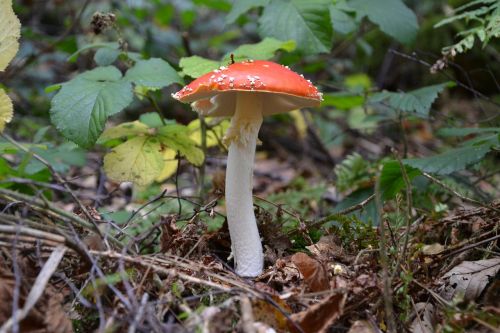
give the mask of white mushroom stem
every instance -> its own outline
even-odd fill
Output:
[[[252,192],[253,182],[253,171],[258,132],[262,123],[262,101],[260,93],[237,93],[236,109],[231,121],[231,125],[225,137],[226,142],[230,144],[229,149],[227,163],[225,189],[227,217],[235,264],[235,271],[239,276],[254,277],[260,275],[263,269],[263,251],[254,213]]]

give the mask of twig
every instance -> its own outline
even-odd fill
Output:
[[[31,154],[33,157],[46,166],[52,175],[66,190],[84,214],[94,227],[93,231],[97,233],[103,240],[104,238],[98,227],[98,226],[95,220],[83,204],[69,186],[66,180],[55,170],[51,164],[42,157],[20,144],[15,140],[6,134],[1,132],[2,137],[14,145],[28,154]]]
[[[392,304],[391,278],[389,274],[387,247],[386,249],[387,243],[386,236],[385,223],[383,213],[383,208],[381,200],[380,181],[380,171],[379,171],[376,179],[375,188],[375,202],[379,218],[380,240],[380,261],[382,268],[383,290],[383,297],[385,308],[385,314],[388,327],[388,332],[392,333],[396,333],[396,326],[394,318],[393,303]]]
[[[246,295],[242,295],[239,299],[240,306],[241,310],[241,318],[243,331],[246,333],[256,333],[256,330],[253,324],[255,320],[254,319],[252,307],[250,300]]]
[[[487,243],[500,239],[500,235],[496,235],[487,239],[468,245],[453,251],[449,253],[443,254],[443,252],[440,253],[436,255],[438,255],[440,260],[441,260],[446,258],[457,254],[474,248],[483,244]]]
[[[411,229],[412,203],[412,189],[410,181],[404,165],[400,157],[396,151],[394,151],[394,155],[398,162],[402,175],[403,180],[405,184],[406,200],[406,210],[405,219],[406,225],[405,236],[403,244],[402,251],[401,255],[398,257],[397,262],[391,276],[391,281],[396,276],[399,271],[399,267],[401,263],[405,258],[408,246]]]
[[[459,81],[448,74],[446,72],[440,71],[440,73],[450,80],[457,84],[459,86],[465,89],[475,95],[492,104],[500,107],[500,103],[498,103],[488,97],[480,92]],[[414,61],[429,68],[433,66],[429,63],[414,56],[410,55],[391,49],[390,52],[395,54],[406,59]]]
[[[437,184],[461,199],[461,200],[477,205],[481,206],[485,208],[493,210],[498,213],[500,213],[500,210],[496,208],[491,205],[487,205],[481,202],[471,198],[466,197],[453,189],[440,180],[430,175],[429,173],[423,172],[422,174],[427,178],[433,182]]]
[[[358,210],[362,209],[369,203],[373,200],[374,200],[376,196],[377,195],[373,194],[361,202],[350,207],[340,211],[336,213],[331,214],[320,219],[308,225],[310,227],[315,227],[315,226],[323,224],[332,220],[336,220],[339,216],[346,215]]]
[[[24,319],[42,295],[49,280],[57,268],[63,257],[67,247],[62,246],[58,246],[52,253],[40,272],[35,281],[32,288],[29,293],[22,309],[15,312],[3,325],[0,329],[0,333],[7,333],[14,323],[18,323]]]

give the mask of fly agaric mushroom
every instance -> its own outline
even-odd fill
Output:
[[[258,133],[263,120],[263,116],[286,112],[304,107],[318,106],[323,95],[307,80],[287,67],[270,61],[255,61],[249,60],[221,67],[198,78],[173,95],[173,98],[185,103],[191,103],[192,108],[203,116],[232,117],[230,126],[224,138],[225,143],[229,145],[226,173],[225,192],[227,217],[235,264],[235,271],[239,276],[254,277],[262,273],[263,265],[263,252],[253,208],[252,188],[254,160]]]

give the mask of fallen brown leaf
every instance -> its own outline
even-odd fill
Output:
[[[328,290],[330,286],[327,272],[323,265],[318,261],[308,256],[307,254],[299,252],[293,255],[291,259],[292,263],[298,268],[310,290],[313,292]]]
[[[441,279],[441,286],[439,290],[440,295],[447,300],[451,300],[458,294],[463,294],[464,300],[467,301],[472,301],[477,299],[481,294],[484,289],[493,278],[500,270],[500,257],[496,257],[488,260],[469,261],[465,261],[455,267],[446,273]]]
[[[281,312],[291,313],[292,310],[285,300],[279,298],[279,296],[271,294],[267,296],[272,300],[274,304],[268,301],[260,299],[252,299],[252,306],[253,314],[255,321],[265,323],[265,324],[278,330],[284,330],[287,328],[288,320],[286,316]],[[282,311],[280,311],[277,307],[278,306]]]
[[[308,309],[298,313],[291,315],[291,319],[299,325],[305,333],[322,333],[327,332],[328,328],[342,315],[347,294],[335,293],[319,303],[313,305]],[[293,325],[289,324],[289,327],[292,332],[299,332]]]
[[[365,320],[358,320],[353,323],[348,332],[349,333],[376,333],[380,332],[377,327],[375,329],[371,323]]]
[[[433,305],[429,303],[420,302],[420,303],[415,304],[415,309],[417,313],[414,313],[415,317],[410,326],[409,331],[412,333],[434,333],[435,317],[435,309]]]

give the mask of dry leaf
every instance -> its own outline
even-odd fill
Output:
[[[303,276],[305,281],[309,288],[312,292],[316,292],[326,290],[330,288],[327,272],[323,265],[318,261],[308,256],[307,254],[298,252],[292,256],[291,260],[299,270]]]
[[[421,302],[416,304],[415,305],[417,313],[414,314],[415,318],[411,324],[409,329],[411,333],[434,333],[434,327],[436,319],[435,318],[435,308],[432,304],[428,303]]]
[[[291,315],[291,319],[299,325],[305,333],[322,333],[327,332],[328,329],[342,314],[346,298],[346,294],[335,293],[321,302],[313,305],[308,309],[304,311]],[[292,332],[297,332],[297,329],[290,323],[289,327]]]
[[[47,293],[47,311],[45,315],[45,323],[47,332],[58,333],[73,333],[72,323],[68,316],[65,312],[62,306],[63,300],[63,296],[60,294],[52,292],[53,287],[49,289],[51,293]]]
[[[422,253],[425,255],[436,255],[440,253],[444,250],[444,246],[438,243],[433,243],[435,244],[425,245],[422,248]]]
[[[358,320],[353,323],[348,332],[349,333],[376,333],[380,332],[378,329],[373,327],[368,321],[364,320]]]
[[[264,300],[258,299],[252,299],[252,306],[253,314],[255,321],[264,323],[269,326],[279,330],[284,330],[287,328],[288,320],[278,308],[269,302]],[[279,308],[283,311],[291,314],[292,310],[285,300],[281,299],[276,295],[268,295]]]
[[[491,259],[475,261],[465,261],[452,269],[441,278],[442,285],[439,291],[440,295],[447,300],[451,300],[458,294],[462,294],[465,301],[469,301],[476,300],[481,294],[484,289],[500,270],[500,257]]]

